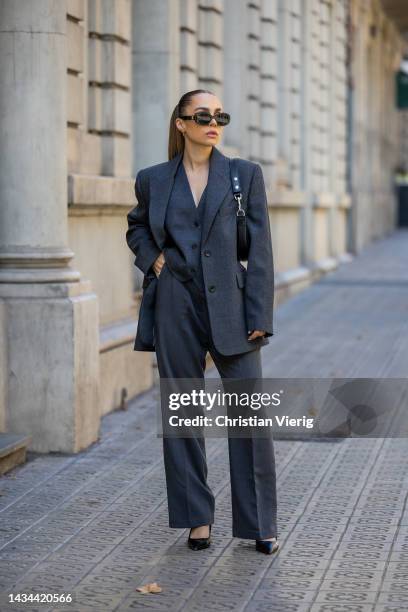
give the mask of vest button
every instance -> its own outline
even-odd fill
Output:
[[[216,287],[213,285],[212,285],[208,287],[209,291],[210,292],[212,293],[215,292]]]
[[[204,252],[204,256],[209,257],[211,254],[212,253],[208,250],[205,250]]]
[[[197,248],[197,244],[195,243],[194,243],[191,245],[193,249],[196,249]]]

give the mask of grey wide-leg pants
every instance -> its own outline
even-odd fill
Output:
[[[221,355],[214,346],[211,337],[205,292],[196,279],[185,282],[178,281],[165,263],[159,276],[156,296],[155,317],[155,331],[156,353],[160,378],[204,378],[206,351],[210,352],[221,378],[262,378],[260,347],[250,352],[229,356]],[[245,539],[263,539],[277,536],[277,506],[275,461],[272,435],[268,438],[228,438],[232,503],[232,536]],[[175,528],[194,527],[214,523],[215,503],[214,495],[207,483],[207,467],[204,437],[184,438],[163,437],[163,446],[168,502],[169,526]]]

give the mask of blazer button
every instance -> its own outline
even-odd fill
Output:
[[[209,257],[211,254],[212,253],[208,250],[205,250],[204,252],[204,256]]]
[[[209,286],[209,292],[215,292],[216,287],[214,285],[210,285],[212,286]]]
[[[194,225],[195,227],[199,227],[199,222],[198,221],[194,221]]]
[[[195,243],[194,243],[191,245],[193,249],[196,249],[197,248],[197,244]]]

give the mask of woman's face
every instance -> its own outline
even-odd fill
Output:
[[[209,125],[199,125],[193,120],[184,120],[177,117],[176,122],[177,127],[184,135],[185,139],[197,145],[207,145],[212,146],[218,144],[222,136],[223,126],[219,126],[213,117]],[[223,111],[221,101],[215,95],[204,93],[195,95],[189,105],[183,110],[181,114],[186,115],[192,115],[200,111],[206,111],[213,115],[219,111]]]

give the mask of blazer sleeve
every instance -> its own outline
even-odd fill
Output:
[[[150,228],[149,219],[148,199],[143,188],[142,171],[139,171],[136,177],[135,184],[135,193],[138,204],[127,214],[128,228],[126,235],[126,240],[128,245],[132,252],[136,255],[135,264],[144,274],[148,274],[152,265],[161,252],[155,241]]]
[[[274,269],[272,243],[266,192],[262,169],[260,165],[256,163],[249,189],[246,216],[250,240],[245,290],[245,302],[248,331],[259,330],[265,330],[265,337],[273,336],[274,278]]]

